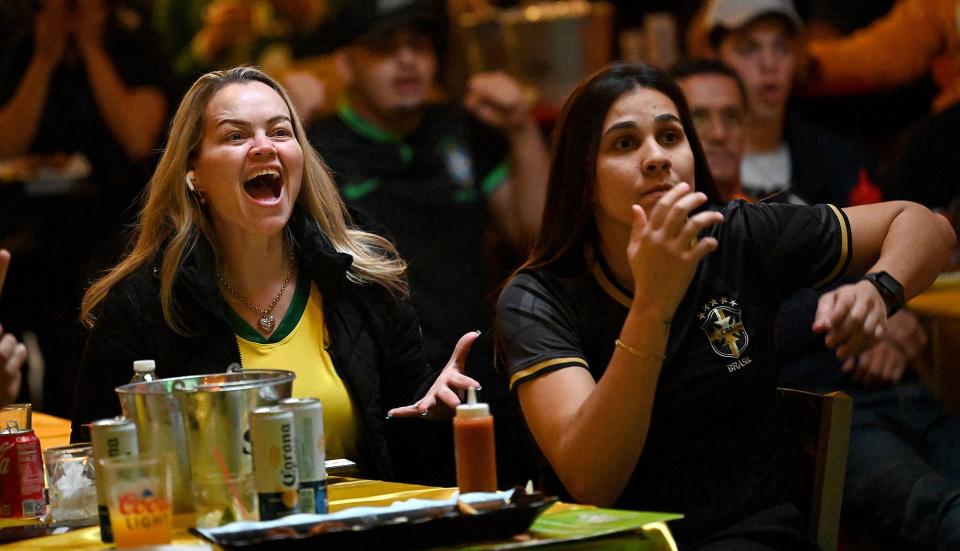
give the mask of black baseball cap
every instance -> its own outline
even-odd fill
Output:
[[[348,0],[330,18],[327,26],[331,36],[333,49],[349,45],[366,38],[374,38],[400,29],[413,27],[429,35],[439,53],[446,45],[447,24],[444,0]]]

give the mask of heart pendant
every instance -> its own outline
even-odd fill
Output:
[[[275,318],[271,315],[265,315],[259,320],[258,325],[264,332],[269,333],[273,330],[275,323]]]

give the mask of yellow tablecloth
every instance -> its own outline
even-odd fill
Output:
[[[41,413],[32,413],[32,424],[35,432],[40,441],[41,445],[44,449],[69,444],[71,428],[70,420],[57,417]]]
[[[439,488],[379,481],[352,479],[332,479],[328,491],[329,507],[332,512],[359,505],[372,506],[388,505],[393,502],[412,498],[429,499],[446,499],[456,494],[456,488]],[[91,527],[71,531],[64,534],[32,539],[0,546],[1,549],[107,549],[113,546],[101,542],[99,527]],[[183,515],[175,519],[173,543],[180,544],[197,544],[205,541],[187,532],[194,519],[193,515]]]
[[[423,499],[448,499],[457,492],[457,488],[442,488],[371,480],[331,477],[328,488],[329,510],[333,512],[356,506],[385,506],[395,502],[414,498]],[[101,543],[99,526],[73,530],[62,534],[37,538],[1,545],[0,549],[40,550],[45,549],[112,549],[112,544]],[[69,443],[70,421],[42,414],[34,414],[33,421],[36,432],[44,448]],[[206,544],[212,549],[217,548],[187,531],[194,521],[194,515],[181,515],[174,518],[173,544],[195,545]],[[560,503],[555,503],[545,514],[575,509],[593,509],[592,507]],[[676,549],[664,539],[660,549]],[[6,524],[28,524],[35,521],[13,521]],[[660,531],[659,527],[652,527],[653,532]]]

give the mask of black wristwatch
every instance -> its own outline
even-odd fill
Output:
[[[867,274],[862,278],[873,284],[880,294],[887,308],[887,317],[891,316],[899,310],[905,305],[905,299],[902,285],[898,281],[885,271],[878,272]]]

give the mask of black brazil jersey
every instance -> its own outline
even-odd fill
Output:
[[[690,535],[709,533],[751,513],[782,501],[776,458],[775,390],[778,372],[773,353],[774,323],[781,301],[800,287],[824,285],[843,273],[851,254],[849,224],[842,211],[831,205],[806,206],[731,202],[723,208],[724,222],[705,231],[718,239],[719,248],[701,262],[676,312],[656,393],[651,423],[644,450],[617,507],[684,512]],[[568,367],[588,369],[596,380],[604,374],[632,300],[627,290],[615,284],[601,260],[590,269],[560,270],[548,269],[519,273],[507,286],[497,302],[500,345],[513,388],[549,371]],[[547,481],[560,482],[548,471]]]
[[[364,120],[346,104],[341,104],[337,113],[318,122],[310,128],[311,141],[331,169],[343,197],[353,207],[367,214],[385,228],[409,266],[411,301],[421,317],[426,355],[431,364],[443,366],[457,341],[464,333],[490,326],[481,309],[487,289],[482,240],[487,223],[486,199],[509,177],[508,145],[502,134],[470,117],[464,109],[449,105],[431,105],[426,108],[419,127],[407,136],[389,133]]]

